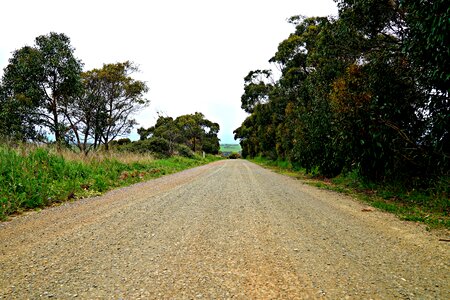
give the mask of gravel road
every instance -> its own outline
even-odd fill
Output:
[[[264,299],[450,299],[450,243],[440,241],[436,232],[428,233],[423,226],[400,221],[391,215],[377,211],[364,211],[366,206],[348,197],[304,185],[300,181],[277,174],[243,160],[229,161],[214,163],[107,193],[103,196],[75,202],[37,212],[31,212],[0,225],[0,299],[32,299],[41,298],[70,299],[76,297],[82,299]]]

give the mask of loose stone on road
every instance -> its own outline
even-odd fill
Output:
[[[450,299],[450,260],[449,243],[440,242],[436,234],[425,231],[423,226],[401,221],[391,215],[375,210],[364,212],[366,206],[346,196],[304,185],[300,181],[274,173],[244,160],[221,161],[110,192],[101,197],[86,199],[37,212],[28,213],[9,222],[0,223],[0,299],[54,298],[61,299],[79,298],[144,299],[313,299],[321,298],[336,299]]]

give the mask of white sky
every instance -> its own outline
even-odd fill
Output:
[[[243,78],[251,70],[271,68],[268,61],[276,51],[278,44],[294,30],[293,26],[287,23],[286,19],[293,15],[322,16],[337,14],[336,4],[331,0],[229,0],[225,1],[211,0],[138,0],[116,1],[84,0],[73,1],[49,0],[2,0],[0,6],[0,76],[7,64],[12,52],[26,45],[33,45],[35,37],[52,32],[64,33],[71,38],[71,43],[75,49],[75,56],[83,61],[85,70],[101,67],[105,63],[112,63],[130,60],[139,65],[141,72],[134,77],[147,82],[150,89],[147,98],[151,100],[151,105],[135,117],[141,126],[148,127],[155,124],[157,110],[173,117],[198,111],[204,113],[209,120],[219,123],[221,128],[219,135],[222,143],[235,143],[232,131],[240,125],[247,115],[240,108],[240,98],[243,92]],[[135,130],[131,137],[137,139]]]

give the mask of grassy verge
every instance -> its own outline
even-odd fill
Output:
[[[436,182],[435,186],[426,190],[409,189],[398,183],[386,184],[379,184],[365,181],[358,176],[357,172],[352,172],[347,174],[343,174],[331,179],[325,178],[318,178],[313,175],[307,173],[303,170],[295,170],[287,161],[272,161],[262,158],[255,158],[250,161],[280,173],[299,179],[303,182],[319,188],[335,191],[353,196],[361,201],[379,209],[396,215],[403,220],[425,223],[428,228],[445,228],[450,229],[450,219],[449,178],[443,178],[440,182]]]
[[[0,220],[6,220],[8,215],[19,213],[25,210],[40,208],[70,200],[99,195],[111,189],[158,177],[208,163],[218,159],[213,156],[208,156],[204,159],[200,157],[191,158],[177,157],[156,160],[149,156],[122,153],[118,154],[111,153],[94,155],[85,157],[81,154],[75,154],[71,152],[57,153],[51,149],[26,147],[14,149],[0,146]]]

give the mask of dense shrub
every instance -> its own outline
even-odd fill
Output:
[[[176,148],[177,148],[177,151],[178,155],[189,158],[191,158],[195,157],[195,155],[193,151],[187,146],[182,144],[178,144]]]
[[[159,154],[165,156],[170,156],[170,145],[168,141],[166,139],[158,137],[152,137],[146,141],[151,152],[157,154]]]
[[[157,156],[170,156],[170,146],[168,141],[162,138],[158,137],[154,137],[145,140],[141,140],[119,146],[118,149],[123,151],[127,151],[137,153],[151,153]]]
[[[231,153],[228,157],[228,159],[237,159],[241,158],[241,155],[238,153],[235,152]]]
[[[117,144],[119,145],[123,145],[131,143],[131,140],[128,138],[124,138],[117,140]]]

